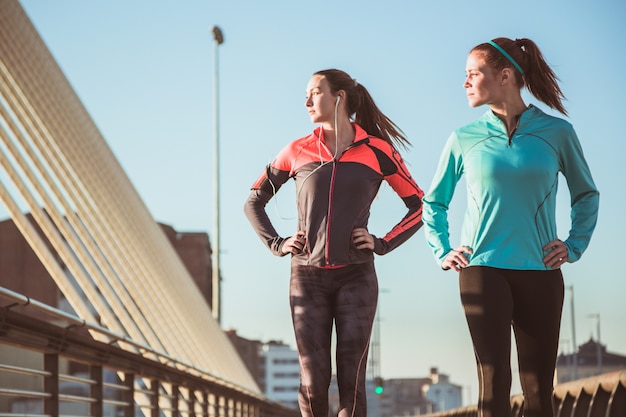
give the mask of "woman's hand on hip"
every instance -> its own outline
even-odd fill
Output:
[[[544,264],[549,268],[556,269],[562,266],[568,259],[568,251],[567,247],[561,240],[557,239],[550,242],[542,248],[545,251],[550,251],[544,256],[543,260]]]
[[[303,250],[306,243],[305,231],[297,231],[294,235],[286,239],[283,243],[281,250],[284,255],[290,253],[296,255],[302,253]]]
[[[352,234],[353,243],[357,249],[365,249],[374,250],[374,237],[364,228],[354,228]]]
[[[442,269],[447,270],[452,269],[459,273],[462,268],[469,266],[469,261],[465,253],[472,254],[472,249],[466,246],[461,246],[457,248],[450,251],[446,256],[443,261],[441,265]]]

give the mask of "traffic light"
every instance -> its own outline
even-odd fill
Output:
[[[375,377],[374,380],[374,390],[375,394],[380,395],[382,394],[384,390],[383,381],[382,377]]]

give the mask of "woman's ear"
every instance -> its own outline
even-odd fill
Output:
[[[512,69],[507,67],[506,67],[501,70],[500,77],[500,85],[504,85],[515,80],[514,74]]]

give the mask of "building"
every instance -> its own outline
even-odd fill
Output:
[[[424,398],[432,405],[432,411],[437,412],[462,407],[462,387],[451,383],[448,375],[442,374],[439,373],[437,368],[431,368],[430,375],[430,382],[424,385],[422,388],[424,394]]]
[[[273,341],[268,343],[263,344],[260,352],[261,360],[261,375],[263,375],[264,394],[270,399],[281,403],[289,407],[298,409],[298,397],[300,377],[298,352],[289,346],[280,342]]]
[[[558,383],[562,383],[574,380],[587,378],[615,371],[621,371],[626,368],[626,356],[613,353],[607,351],[606,346],[590,338],[587,342],[579,346],[576,354],[562,354],[557,357],[556,374]]]

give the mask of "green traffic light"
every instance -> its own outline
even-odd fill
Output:
[[[380,395],[383,393],[383,378],[381,377],[375,377],[374,380],[374,390],[375,394]]]

